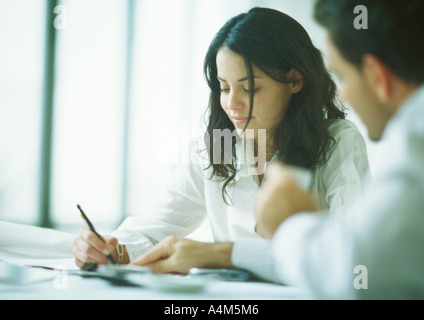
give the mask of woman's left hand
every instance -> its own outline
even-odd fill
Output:
[[[190,268],[233,268],[231,261],[231,254],[233,243],[206,243],[178,237],[174,236],[169,236],[155,246],[149,251],[130,264],[136,265],[147,266],[157,273],[172,273],[187,274]]]

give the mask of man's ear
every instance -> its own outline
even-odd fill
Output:
[[[287,77],[290,82],[289,86],[290,84],[291,93],[293,94],[297,93],[302,90],[303,84],[303,77],[297,70],[293,69],[292,69],[288,72]]]
[[[370,86],[371,89],[375,94],[378,100],[383,104],[387,104],[391,99],[393,92],[393,74],[381,60],[375,56],[370,54],[365,54],[362,60],[363,73]]]

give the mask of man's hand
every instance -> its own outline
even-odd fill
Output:
[[[261,191],[255,203],[255,214],[258,220],[257,229],[263,235],[269,238],[273,236],[279,225],[290,216],[298,212],[307,211],[314,211],[318,210],[318,205],[316,200],[312,193],[303,191],[284,166],[279,163],[272,163],[267,169],[265,180],[261,187]]]
[[[196,267],[201,268],[232,268],[231,257],[232,243],[205,243],[173,236],[169,236],[155,246],[149,251],[130,264],[150,267],[154,272],[161,273],[174,273],[187,274],[190,268]]]

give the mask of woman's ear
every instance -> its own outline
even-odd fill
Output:
[[[303,76],[297,70],[293,69],[292,69],[288,72],[287,77],[290,82],[289,84],[290,88],[292,94],[298,93],[302,89],[303,85]]]

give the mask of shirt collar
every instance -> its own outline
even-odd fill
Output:
[[[235,143],[236,153],[236,164],[235,162],[237,172],[234,180],[236,181],[242,178],[248,177],[257,178],[258,174],[256,167],[256,163],[259,161],[265,161],[265,167],[264,171],[266,171],[266,168],[269,163],[277,159],[276,153],[275,153],[269,162],[266,161],[266,154],[262,154],[258,153],[258,156],[255,157],[254,139],[240,139]],[[263,158],[260,157],[263,156]]]
[[[420,122],[422,113],[423,115],[424,105],[424,84],[418,88],[408,97],[406,99],[399,108],[389,121],[383,133],[382,140],[386,140],[388,136],[390,136],[392,131],[396,131],[396,127],[403,127],[403,125],[408,125],[414,119],[419,119]]]

